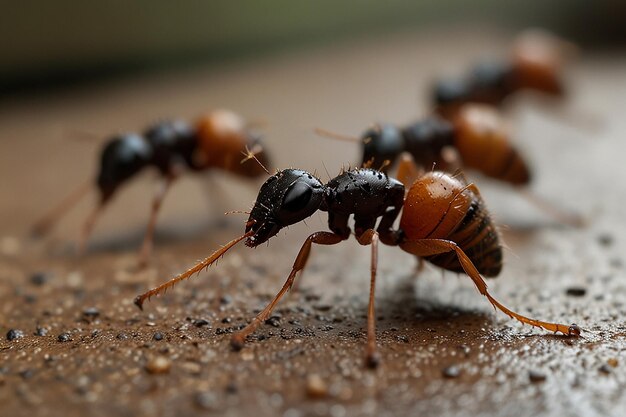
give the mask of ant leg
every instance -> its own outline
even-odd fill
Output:
[[[419,178],[424,175],[425,171],[420,167],[416,163],[412,155],[407,152],[403,152],[400,157],[400,161],[397,170],[396,177],[399,181],[405,185],[406,190]]]
[[[454,242],[443,239],[418,239],[416,240],[409,240],[400,245],[402,249],[414,255],[422,257],[435,255],[453,251],[455,252],[459,261],[467,275],[471,278],[481,294],[488,298],[492,305],[506,314],[510,317],[518,320],[523,323],[548,330],[554,332],[560,332],[568,336],[580,334],[580,329],[575,325],[568,326],[561,324],[545,322],[529,318],[512,311],[503,305],[490,295],[487,289],[487,285],[473,263],[460,247]]]
[[[378,243],[379,239],[377,231],[369,229],[356,239],[362,245],[371,245],[371,270],[370,289],[368,309],[367,320],[367,341],[365,361],[366,365],[370,368],[376,368],[380,362],[380,357],[377,351],[376,338],[375,294],[375,287],[377,270],[378,256]]]
[[[110,199],[104,197],[92,211],[86,219],[83,225],[77,248],[78,255],[82,255],[84,253],[88,239],[92,231],[96,221],[102,211]]]
[[[283,296],[292,286],[296,275],[304,266],[307,260],[313,243],[325,245],[333,245],[339,243],[344,240],[341,236],[330,232],[317,232],[310,235],[303,244],[294,262],[292,270],[283,286],[270,303],[244,328],[238,332],[234,333],[231,339],[231,346],[236,350],[240,350],[245,344],[246,337],[252,333],[269,317],[275,306]]]
[[[529,202],[549,216],[558,222],[564,224],[574,227],[583,227],[587,221],[581,216],[574,213],[566,212],[547,201],[541,198],[526,188],[522,187],[516,188],[524,198]]]
[[[33,226],[31,231],[32,237],[41,237],[48,233],[49,231],[62,216],[76,204],[77,204],[86,193],[92,189],[93,185],[91,180],[89,180],[79,186],[79,187],[66,197],[49,211],[38,221]]]
[[[147,266],[153,248],[154,234],[158,213],[165,197],[176,177],[174,176],[167,176],[167,177],[154,197],[152,204],[150,217],[142,245],[139,255],[138,265],[140,269]]]

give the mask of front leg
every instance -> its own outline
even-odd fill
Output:
[[[339,243],[345,239],[343,237],[331,232],[316,232],[309,236],[303,244],[295,260],[292,270],[280,291],[276,295],[272,301],[244,328],[232,335],[231,342],[231,346],[236,350],[240,350],[244,346],[247,336],[254,332],[261,323],[265,322],[279,301],[292,286],[297,273],[304,268],[309,256],[312,244],[333,245]]]

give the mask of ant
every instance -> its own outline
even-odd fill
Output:
[[[564,223],[579,226],[584,222],[579,216],[563,212],[524,189],[531,181],[530,169],[523,156],[511,143],[508,126],[495,108],[481,104],[465,104],[459,108],[452,119],[444,119],[436,114],[401,128],[390,124],[376,125],[365,132],[360,138],[342,135],[316,128],[316,133],[331,138],[360,143],[362,148],[362,165],[367,166],[379,166],[383,169],[394,164],[403,152],[409,153],[419,166],[423,167],[436,166],[445,171],[454,172],[463,168],[473,169],[488,177],[516,187],[526,199],[551,216]]]
[[[162,186],[153,199],[150,217],[139,256],[139,266],[143,267],[147,265],[153,246],[153,235],[158,213],[166,194],[175,180],[179,177],[185,168],[193,172],[205,171],[211,169],[220,169],[243,177],[254,178],[266,172],[263,164],[268,164],[268,158],[261,145],[260,137],[248,129],[249,125],[238,115],[226,110],[217,110],[201,117],[193,124],[179,120],[159,122],[147,128],[142,135],[135,133],[125,133],[110,138],[105,144],[100,154],[100,165],[95,184],[99,192],[99,202],[84,222],[78,246],[80,254],[84,251],[88,239],[99,215],[121,186],[146,168],[151,167],[156,168],[163,180]],[[48,232],[57,220],[94,187],[90,180],[80,187],[34,225],[32,233],[36,236],[41,236]],[[253,156],[259,160],[259,164],[243,164]],[[241,153],[247,156],[242,161]]]
[[[452,117],[462,104],[473,102],[484,103],[501,106],[506,99],[515,93],[522,90],[531,90],[540,92],[553,97],[563,97],[565,93],[565,87],[562,77],[563,67],[568,56],[573,55],[578,51],[576,46],[553,35],[539,30],[530,30],[521,33],[514,42],[509,59],[504,61],[485,61],[478,63],[465,78],[449,78],[438,81],[433,88],[432,98],[438,113],[445,117]]]
[[[576,324],[568,325],[545,322],[523,316],[505,307],[490,295],[481,274],[493,278],[500,273],[502,266],[502,249],[497,231],[476,186],[460,178],[436,171],[425,173],[419,170],[409,156],[403,158],[399,168],[399,180],[388,177],[384,172],[368,168],[349,169],[325,184],[308,172],[297,169],[287,169],[277,172],[262,185],[245,227],[245,232],[185,272],[136,298],[135,303],[141,310],[145,301],[166,291],[177,283],[210,266],[240,241],[245,240],[245,245],[253,248],[267,241],[285,227],[303,221],[318,210],[328,212],[328,224],[330,231],[318,231],[307,237],[299,251],[287,280],[271,302],[245,327],[231,336],[231,346],[236,350],[243,348],[247,337],[267,319],[278,302],[293,285],[297,273],[303,270],[308,260],[312,244],[334,245],[350,238],[349,216],[354,215],[354,234],[360,245],[371,245],[371,273],[367,325],[366,366],[376,367],[380,361],[376,345],[374,297],[377,271],[378,243],[398,247],[411,254],[424,259],[443,269],[466,273],[473,281],[480,293],[486,297],[494,307],[523,323],[572,336],[580,336],[580,329]],[[398,230],[392,226],[403,209]],[[405,186],[411,179],[415,179],[405,196]]]

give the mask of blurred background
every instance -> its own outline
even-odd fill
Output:
[[[540,26],[554,31],[587,47],[604,49],[623,46],[626,41],[626,3],[618,0],[587,1],[583,0],[508,2],[485,0],[470,2],[459,0],[435,1],[337,1],[294,2],[285,0],[253,1],[184,1],[174,5],[166,0],[138,1],[60,1],[4,2],[0,19],[0,94],[6,94],[89,81],[140,72],[165,70],[243,58],[352,38],[406,30],[421,30],[434,27],[465,26],[498,28],[512,33],[527,26]]]

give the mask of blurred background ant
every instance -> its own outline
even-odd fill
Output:
[[[502,107],[506,99],[523,90],[539,92],[548,97],[561,98],[566,94],[564,75],[564,67],[568,59],[578,53],[578,47],[543,30],[533,29],[522,32],[513,43],[510,56],[503,60],[487,59],[478,63],[465,76],[440,79],[433,85],[432,99],[436,112],[445,118],[453,118],[462,105],[469,103],[484,103]]]
[[[233,334],[230,345],[237,351],[244,346],[247,336],[254,332],[268,318],[283,295],[293,286],[297,273],[305,268],[313,244],[334,245],[348,239],[352,233],[349,224],[350,215],[354,217],[354,234],[360,245],[371,245],[371,274],[367,324],[367,342],[365,360],[366,366],[375,367],[379,364],[376,341],[374,298],[378,258],[378,242],[397,247],[446,270],[467,273],[481,294],[485,296],[494,307],[523,323],[571,336],[581,334],[578,326],[544,322],[523,316],[508,309],[491,296],[481,275],[495,278],[502,270],[502,249],[497,231],[477,187],[458,175],[454,176],[439,171],[423,172],[406,153],[399,166],[399,180],[388,177],[385,173],[369,168],[352,169],[342,173],[325,184],[308,172],[297,169],[285,169],[274,174],[262,185],[245,227],[243,235],[231,241],[185,272],[136,298],[134,303],[141,309],[145,301],[164,292],[179,282],[210,266],[240,241],[245,240],[246,246],[253,248],[267,241],[283,228],[304,220],[319,210],[328,212],[328,226],[331,231],[318,231],[306,238],[295,260],[292,270],[281,289],[266,307],[244,328]],[[402,210],[399,229],[394,229],[394,223]],[[405,197],[404,184],[411,184]]]
[[[452,172],[468,169],[475,170],[486,176],[514,187],[530,202],[559,222],[581,227],[583,220],[580,216],[562,211],[528,191],[528,187],[531,182],[531,170],[523,156],[512,143],[507,124],[495,108],[487,105],[475,104],[466,104],[458,108],[451,119],[445,119],[435,114],[402,128],[389,124],[376,125],[365,132],[360,138],[337,134],[323,129],[316,129],[317,134],[336,139],[359,143],[362,149],[362,165],[377,168],[385,171],[394,167],[401,154],[406,151],[422,169],[434,169]]]
[[[115,136],[106,141],[100,154],[100,164],[95,183],[99,196],[96,206],[84,222],[78,244],[78,252],[82,253],[97,219],[105,207],[121,187],[140,172],[149,167],[155,168],[161,177],[162,183],[152,202],[150,216],[139,255],[139,267],[147,266],[153,246],[153,236],[159,210],[168,191],[175,180],[185,171],[198,172],[216,169],[229,172],[245,178],[256,178],[265,173],[270,159],[261,144],[261,139],[239,115],[227,110],[217,110],[202,116],[193,124],[180,120],[159,122],[147,128],[143,134],[126,133]],[[88,181],[68,196],[39,220],[32,229],[33,236],[44,236],[63,215],[94,187],[93,181]],[[259,163],[244,163],[253,156],[258,159]]]

